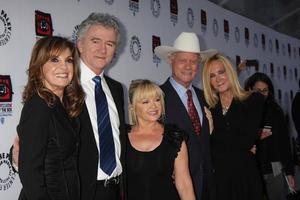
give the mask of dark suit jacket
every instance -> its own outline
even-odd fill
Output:
[[[298,138],[300,135],[300,94],[299,90],[296,94],[294,99],[292,103],[292,116],[296,130],[298,134]]]
[[[93,200],[95,195],[96,187],[97,175],[99,158],[99,154],[94,135],[88,111],[86,105],[84,105],[83,110],[80,116],[80,121],[81,125],[80,136],[79,161],[79,170],[81,189],[81,200]],[[125,134],[124,104],[124,97],[122,85],[118,82],[106,76],[105,75],[105,79],[108,85],[113,98],[117,108],[120,122],[120,126],[119,128],[120,132],[121,150],[121,163],[123,163],[123,157],[124,149],[125,145],[123,145]]]
[[[212,171],[210,151],[209,136],[209,126],[207,118],[205,117],[204,108],[203,108],[205,100],[204,99],[203,92],[199,89],[193,86],[202,109],[203,113],[203,119],[200,137],[194,131],[193,126],[187,111],[176,91],[171,84],[168,79],[161,87],[165,94],[166,119],[166,123],[175,124],[181,129],[188,133],[189,137],[187,144],[188,148],[189,158],[189,166],[195,192],[197,199],[201,199],[203,187],[203,180],[203,176],[211,173]]]
[[[57,97],[54,107],[49,107],[43,99],[37,95],[24,104],[21,116],[20,122],[17,128],[18,134],[20,138],[19,169],[19,174],[23,187],[19,199],[42,200],[79,200],[79,179],[77,165],[79,138],[79,120],[70,121],[67,114]]]

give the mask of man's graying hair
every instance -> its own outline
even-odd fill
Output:
[[[77,34],[77,40],[79,40],[84,37],[84,36],[89,28],[94,25],[100,25],[105,27],[106,28],[111,28],[115,30],[117,34],[117,47],[119,46],[120,38],[120,25],[118,20],[116,17],[109,14],[103,13],[91,13],[79,26],[79,28]]]

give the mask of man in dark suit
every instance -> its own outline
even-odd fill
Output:
[[[123,144],[125,135],[124,100],[123,89],[120,83],[104,75],[104,70],[111,62],[115,54],[120,41],[120,25],[118,21],[115,17],[108,14],[96,13],[92,13],[79,25],[78,34],[77,45],[81,60],[80,65],[80,80],[86,96],[85,102],[82,113],[80,115],[80,136],[79,157],[78,162],[80,181],[80,191],[82,200],[94,200],[98,199],[105,200],[117,200],[121,199],[121,189],[125,190],[121,185],[121,175],[123,171],[121,163],[123,163],[123,156],[125,145]],[[14,168],[17,168],[18,161],[19,141],[18,137],[16,137],[12,151],[12,157]],[[105,112],[104,116],[100,115]]]
[[[299,138],[300,134],[300,78],[298,83],[299,85],[299,89],[296,94],[293,100],[292,105],[292,116],[294,123],[295,128],[298,134],[298,140],[300,140]]]
[[[211,184],[212,168],[210,155],[209,134],[209,125],[204,110],[205,102],[203,92],[198,88],[192,85],[192,82],[196,75],[200,75],[198,71],[200,61],[211,55],[215,54],[217,51],[212,49],[205,51],[200,51],[199,41],[196,34],[183,32],[177,38],[174,42],[173,47],[167,46],[159,46],[155,48],[155,52],[158,57],[165,60],[171,65],[172,71],[172,75],[168,79],[161,87],[165,94],[166,114],[166,123],[176,124],[188,134],[189,138],[187,144],[189,152],[189,167],[197,200],[203,199],[207,200],[212,198],[209,193],[213,193]]]
[[[81,70],[81,83],[86,95],[85,105],[82,113],[80,117],[81,126],[79,156],[79,170],[81,189],[81,200],[92,200],[96,199],[107,200],[115,200],[120,199],[120,175],[122,174],[121,155],[121,147],[124,147],[122,138],[125,134],[124,103],[124,99],[122,85],[118,82],[104,75],[104,70],[111,62],[115,54],[120,41],[120,24],[116,18],[108,14],[97,13],[93,13],[79,25],[78,33],[77,46],[80,54],[81,62],[80,66]],[[99,119],[101,113],[105,112],[102,107],[99,107],[97,97],[97,80],[98,78],[105,96],[99,97],[101,99],[107,99],[107,117],[110,122],[109,127],[103,128]],[[113,158],[109,161],[110,171],[103,166],[104,160],[103,159],[109,156]],[[104,143],[110,136],[104,136],[110,134],[111,143]],[[113,151],[112,155],[107,155],[107,151]],[[102,129],[106,131],[101,133]],[[114,147],[112,150],[108,147]]]

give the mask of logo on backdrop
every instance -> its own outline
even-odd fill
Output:
[[[114,0],[105,0],[105,3],[109,5],[112,5],[114,2]]]
[[[160,14],[161,5],[159,0],[151,0],[151,10],[154,17],[158,18]]]
[[[281,47],[282,51],[282,55],[285,56],[286,54],[286,49],[285,44],[282,44]]]
[[[269,39],[268,47],[270,52],[274,51],[273,50],[273,43],[271,39]]]
[[[0,75],[0,124],[4,124],[5,118],[8,116],[12,116],[12,97],[13,93],[11,80],[9,75]]]
[[[298,54],[300,60],[300,46],[298,49]]]
[[[279,81],[281,78],[281,69],[278,65],[277,70],[277,77]]]
[[[297,56],[297,50],[294,46],[293,50],[294,54],[294,58],[298,57]]]
[[[219,27],[217,19],[214,19],[213,22],[213,33],[215,37],[218,35]]]
[[[265,46],[266,42],[265,39],[265,35],[263,34],[261,34],[261,37],[262,49],[265,50]]]
[[[270,63],[270,69],[271,77],[274,78],[274,67],[273,63]]]
[[[282,96],[281,89],[278,89],[278,99],[281,105]]]
[[[135,15],[139,10],[139,0],[129,0],[129,10],[131,10],[132,11],[134,16],[135,16]]]
[[[223,23],[224,27],[224,35],[226,42],[228,41],[229,37],[229,24],[228,20],[224,19],[224,25]]]
[[[293,79],[293,71],[290,67],[289,72],[289,80],[292,81]]]
[[[291,56],[291,46],[289,42],[287,46],[288,46],[288,54],[290,58]]]
[[[201,9],[201,30],[202,32],[206,32],[207,26],[207,18],[206,11]]]
[[[295,81],[296,80],[298,79],[298,72],[297,68],[294,68]]]
[[[36,35],[39,36],[52,36],[53,32],[53,29],[51,15],[49,13],[45,13],[37,10],[35,12],[35,23]]]
[[[160,46],[161,44],[161,42],[160,37],[153,35],[152,36],[152,49],[153,57],[153,61],[156,65],[158,68],[158,64],[161,63],[161,59],[156,56],[154,52],[155,47]]]
[[[134,35],[135,36],[132,36],[130,43],[130,50],[131,56],[133,60],[138,61],[140,59],[141,53],[141,46],[140,41],[138,37]]]
[[[192,9],[190,8],[188,8],[187,13],[187,23],[190,28],[193,28],[194,22],[194,14]]]
[[[246,26],[244,29],[245,43],[248,48],[249,44],[249,40],[250,36],[249,34],[249,30]]]
[[[174,27],[178,21],[178,5],[177,0],[170,0],[170,19],[173,24]]]
[[[238,27],[235,27],[235,34],[234,32],[236,42],[239,43],[240,41],[240,31]]]
[[[76,44],[76,42],[78,38],[78,33],[79,25],[76,25],[73,30],[72,33],[71,39],[74,44]]]
[[[258,47],[258,36],[255,32],[254,34],[254,38],[253,39],[255,49],[256,48]]]
[[[267,65],[265,64],[263,64],[263,73],[267,74]]]
[[[10,21],[8,15],[7,17],[7,13],[3,10],[1,10],[0,19],[0,46],[5,46],[3,45],[7,44],[11,37],[11,33],[12,29]]]
[[[275,39],[275,43],[276,53],[279,54],[279,43],[278,39]]]
[[[285,81],[287,77],[287,69],[285,65],[283,67],[283,75]]]
[[[16,175],[13,170],[11,164],[9,160],[9,154],[7,153],[0,153],[0,191],[5,191],[9,189],[11,187],[15,180]]]

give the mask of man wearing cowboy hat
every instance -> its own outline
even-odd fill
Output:
[[[187,142],[189,153],[189,167],[193,182],[194,189],[197,200],[207,199],[211,199],[209,189],[211,189],[211,183],[212,169],[210,154],[209,137],[209,124],[204,112],[204,108],[205,102],[203,92],[198,88],[192,85],[192,83],[199,70],[199,63],[210,56],[214,55],[217,51],[213,49],[204,51],[200,51],[199,41],[197,35],[193,33],[182,32],[176,39],[174,42],[173,47],[167,46],[159,46],[155,48],[155,54],[160,58],[166,61],[170,64],[173,73],[161,87],[165,94],[166,118],[166,123],[170,123],[175,124],[188,133],[189,139]]]

